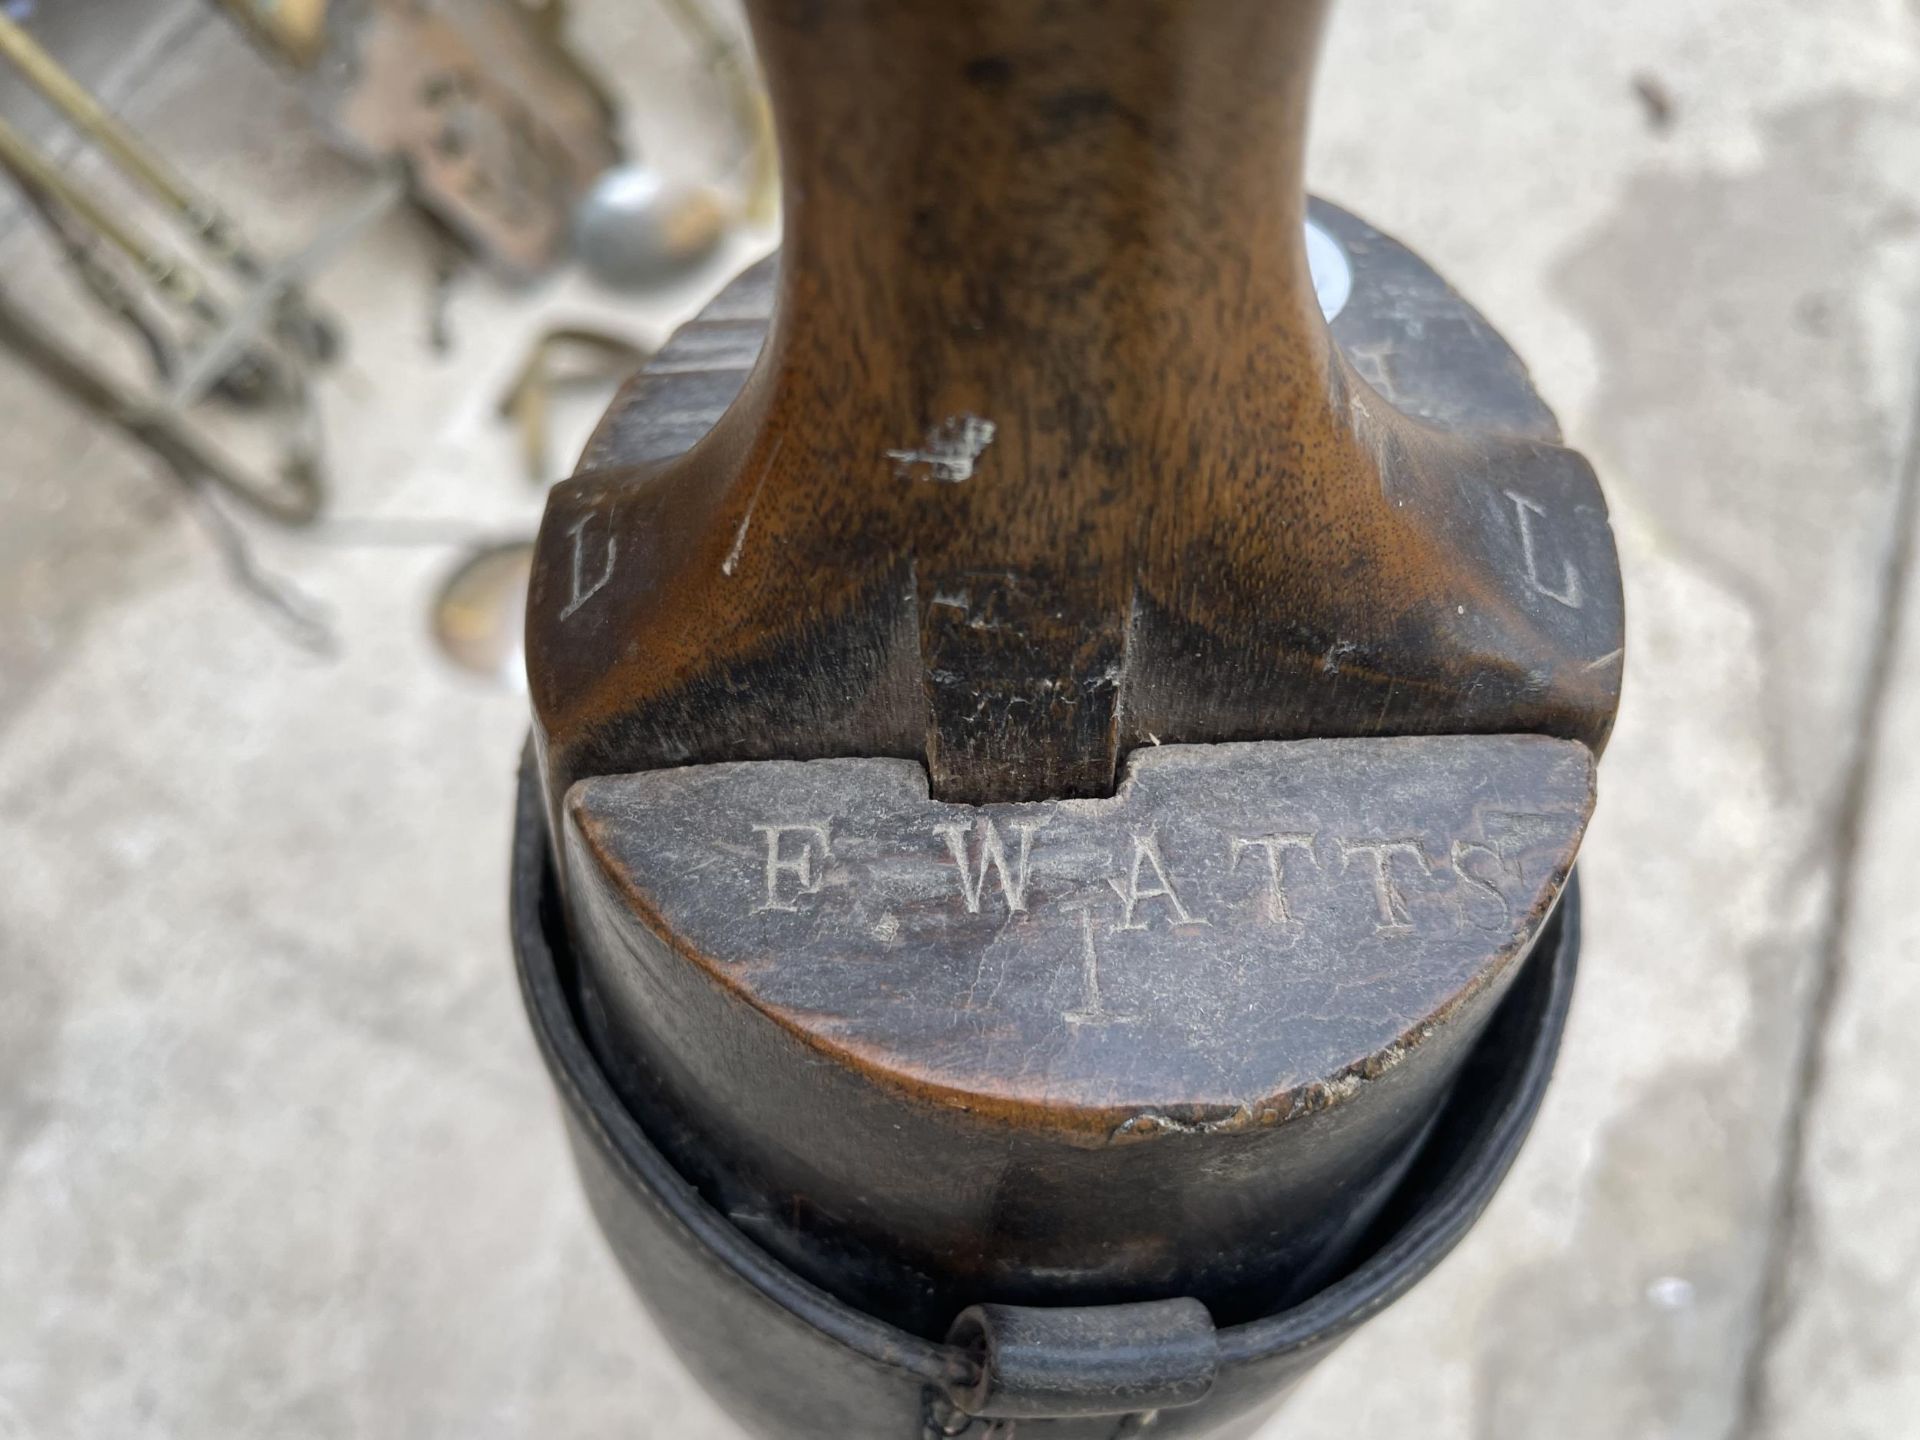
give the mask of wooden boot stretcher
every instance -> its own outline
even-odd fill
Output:
[[[1347,213],[1305,199],[1302,165],[1310,77],[1326,6],[1315,1],[749,0],[780,137],[786,215],[781,255],[740,277],[623,390],[547,511],[531,581],[527,645],[536,726],[516,852],[516,936],[531,1015],[566,1102],[584,1179],[614,1249],[685,1362],[754,1433],[768,1437],[1241,1435],[1313,1359],[1437,1262],[1485,1204],[1529,1125],[1556,1048],[1577,949],[1570,878],[1622,677],[1621,586],[1602,494],[1497,334],[1416,257]]]

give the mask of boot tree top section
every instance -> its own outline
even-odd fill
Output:
[[[1534,732],[1603,747],[1617,703],[1622,632],[1618,572],[1602,499],[1585,462],[1562,446],[1506,347],[1419,263],[1359,226],[1335,227],[1354,266],[1354,292],[1330,338],[1306,267],[1301,154],[1321,3],[1256,0],[945,4],[943,0],[756,0],[749,7],[773,94],[785,172],[785,234],[777,282],[748,281],[708,310],[615,406],[579,475],[551,500],[531,583],[528,650],[538,730],[553,798],[583,776],[732,760],[884,755],[922,761],[938,799],[976,804],[1112,794],[1122,758],[1143,744],[1306,737]]]

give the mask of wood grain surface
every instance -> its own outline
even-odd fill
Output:
[[[1619,573],[1601,493],[1499,337],[1421,261],[1351,217],[1317,206],[1315,222],[1352,268],[1352,296],[1330,332],[1306,264],[1301,166],[1319,0],[978,0],[749,0],[782,142],[785,218],[780,259],[740,278],[622,394],[546,513],[529,593],[528,649],[538,748],[576,951],[582,1024],[617,1090],[669,1158],[742,1230],[817,1286],[928,1336],[972,1302],[1088,1303],[1198,1296],[1224,1321],[1265,1314],[1333,1275],[1412,1159],[1461,1061],[1551,913],[1592,807],[1592,767],[1612,727],[1623,661]]]
[[[672,461],[599,467],[554,493],[532,579],[528,648],[537,722],[554,801],[580,776],[732,759],[886,756],[922,760],[938,798],[969,803],[1112,794],[1121,757],[1144,743],[1388,734],[1540,732],[1603,746],[1618,697],[1621,608],[1604,504],[1585,461],[1539,436],[1443,428],[1389,406],[1330,341],[1305,267],[1301,154],[1320,3],[1261,0],[939,4],[929,0],[760,0],[749,6],[779,118],[786,213],[776,312],[756,366],[723,419]]]
[[[1592,756],[1578,742],[1519,736],[1298,741],[1151,748],[1135,756],[1115,798],[969,807],[931,800],[918,765],[885,759],[716,764],[586,780],[571,792],[566,829],[588,1028],[619,1091],[671,1155],[741,1225],[818,1282],[930,1332],[981,1294],[1026,1301],[1198,1294],[1226,1310],[1272,1304],[1320,1275],[1386,1196],[1452,1072],[1512,980],[1564,885],[1592,800]]]

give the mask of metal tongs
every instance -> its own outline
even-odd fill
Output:
[[[101,195],[66,172],[24,133],[0,118],[0,164],[51,234],[69,265],[99,305],[137,335],[152,367],[153,385],[144,389],[116,376],[0,290],[0,342],[21,355],[73,400],[145,446],[185,481],[217,487],[268,520],[287,525],[306,525],[320,513],[326,488],[320,429],[310,383],[311,372],[339,351],[338,330],[307,303],[301,282],[402,195],[399,179],[385,176],[345,214],[334,219],[297,254],[276,262],[263,261],[232,219],[114,116],[17,23],[0,13],[0,52],[70,124],[189,232],[202,252],[242,285],[238,298],[229,302],[192,261],[152,239]],[[274,429],[279,459],[270,475],[236,460],[191,420],[191,412],[211,397],[266,417]]]

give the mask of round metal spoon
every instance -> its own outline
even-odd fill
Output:
[[[525,690],[524,623],[532,550],[530,541],[483,545],[470,552],[441,585],[430,614],[434,639],[442,654],[458,667],[518,690]]]
[[[578,258],[599,283],[616,290],[639,290],[661,285],[679,276],[712,254],[730,227],[732,211],[719,191],[698,182],[676,180],[641,162],[609,167],[580,200],[574,215],[574,244]]]

